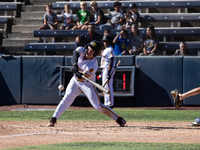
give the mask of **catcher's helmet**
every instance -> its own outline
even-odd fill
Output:
[[[110,41],[110,36],[106,35],[104,37],[103,35],[102,41]]]
[[[102,47],[101,43],[95,40],[93,41],[92,41],[87,45],[91,47],[94,52],[95,50],[94,57],[96,57],[98,55],[100,55],[102,48]]]

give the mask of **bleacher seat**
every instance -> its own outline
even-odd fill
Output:
[[[75,47],[75,43],[73,42],[67,42],[65,43],[30,43],[25,45],[24,50],[27,51],[33,52],[46,51],[50,52],[61,51],[73,51]],[[179,48],[179,46],[180,42],[160,42],[159,45],[159,51],[174,51]],[[200,42],[186,42],[188,46],[188,48],[192,50],[193,51],[200,51]]]
[[[0,16],[0,24],[6,24],[7,22],[7,16]]]
[[[200,1],[138,1],[140,2],[132,1],[120,1],[122,4],[122,8],[128,8],[129,4],[134,3],[139,7],[137,8],[195,8],[200,7],[199,2]],[[66,2],[60,1],[62,2],[57,1],[56,3],[52,3],[52,5],[53,9],[58,10],[63,10],[65,4],[70,4],[72,10],[73,9],[80,9],[80,1]],[[113,5],[114,1],[97,1],[98,7],[102,9],[108,9],[113,8]],[[91,9],[90,6],[90,2],[92,1],[87,1],[87,9]]]
[[[0,11],[13,11],[17,10],[17,4],[20,4],[20,2],[0,2]]]
[[[155,28],[156,34],[156,35],[161,36],[177,36],[186,35],[199,36],[200,31],[200,27],[184,27],[178,28],[180,27],[176,27],[174,28]],[[62,30],[56,29],[58,30],[34,30],[34,37],[67,37],[65,36],[71,37],[75,37],[81,34],[88,32],[87,30]],[[115,29],[111,29],[111,35],[115,35],[117,31],[118,33],[120,30]],[[146,28],[139,28],[139,29],[142,34],[146,34]],[[100,33],[98,34],[103,34],[103,30],[95,30],[95,32]],[[127,31],[130,33],[130,30]]]
[[[160,42],[158,46],[159,51],[170,51],[174,52],[173,51],[175,52],[176,49],[179,49],[179,46],[180,42]],[[197,40],[197,42],[186,42],[188,47],[188,49],[192,50],[193,51],[200,51],[200,44]]]
[[[181,27],[179,23],[176,28],[174,26],[174,22],[200,22],[200,13],[181,13],[180,9],[185,8],[200,8],[199,1],[160,1],[162,0],[154,1],[147,1],[140,1],[135,2],[129,1],[120,1],[122,4],[122,8],[128,8],[129,4],[134,3],[138,6],[138,9],[145,8],[149,9],[150,8],[180,8],[178,13],[140,13],[141,18],[139,22],[149,23],[156,22],[171,22],[171,27],[158,27],[160,28],[155,27],[156,35],[163,37],[163,41],[160,41],[159,50],[164,51],[174,51],[179,48],[179,42],[173,42],[173,37],[178,37],[195,36],[199,36],[200,31],[200,27]],[[51,46],[48,51],[54,51],[55,48],[59,51],[74,50],[74,42],[70,42],[68,43],[32,43],[25,45],[25,51],[46,51],[47,47]],[[34,30],[34,37],[75,37],[83,33],[87,32],[87,30]],[[72,1],[66,2],[60,1],[62,2],[56,1],[58,2],[52,4],[54,10],[60,10],[63,12],[65,4],[70,4],[72,10],[80,10],[80,1]],[[115,1],[97,1],[98,7],[102,9],[112,9]],[[188,41],[188,47],[195,51],[199,51],[198,45],[199,46],[198,42]],[[146,34],[146,28],[139,28],[141,34]],[[111,29],[111,35],[114,36],[118,30]],[[91,1],[87,1],[87,8],[91,10],[90,3]],[[96,33],[103,34],[103,30],[96,30]],[[172,39],[171,42],[167,42],[166,37],[170,37]],[[72,14],[75,22],[77,20],[76,14]],[[62,23],[60,14],[58,14],[59,23]],[[146,27],[145,25],[141,27]],[[130,34],[130,29],[128,31]]]
[[[182,14],[176,13],[140,13],[140,17],[139,22],[199,22],[200,20],[200,13],[183,13],[185,14],[181,13]],[[57,15],[58,19],[58,21],[61,23],[62,22],[61,17],[61,15]],[[76,14],[73,14],[73,20],[76,21],[77,21],[77,19]],[[105,14],[105,16],[108,16],[108,14]]]

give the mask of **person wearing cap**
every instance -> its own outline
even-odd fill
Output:
[[[115,59],[114,50],[111,44],[110,36],[106,35],[102,38],[104,48],[105,48],[102,53],[101,62],[101,63],[100,67],[103,68],[102,71],[102,84],[104,84],[107,78],[108,81],[106,85],[105,84],[105,88],[110,90],[110,94],[104,93],[104,105],[109,106],[111,108],[113,108],[114,104],[113,86],[113,77],[115,73],[116,72],[113,72],[115,64]]]
[[[96,57],[99,55],[102,49],[102,45],[99,41],[93,40],[93,41],[83,47],[79,47],[73,51],[72,59],[71,62],[73,66],[71,69],[73,76],[69,82],[66,88],[64,97],[62,99],[56,109],[52,117],[46,126],[50,127],[54,127],[57,121],[69,106],[72,104],[76,97],[82,93],[84,93],[88,99],[91,105],[98,111],[114,120],[122,127],[126,124],[126,120],[125,120],[114,112],[114,111],[107,106],[103,105],[100,100],[97,90],[92,83],[87,81],[84,77],[85,77],[94,82],[95,82],[96,78],[96,72],[98,68],[98,62]]]
[[[139,21],[140,14],[138,13],[137,6],[136,4],[130,4],[128,8],[130,9],[130,12],[127,12],[125,16],[126,24],[122,26],[121,25],[121,29],[129,29],[130,28],[132,24],[138,24],[138,19]]]

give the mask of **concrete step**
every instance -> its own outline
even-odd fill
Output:
[[[46,11],[46,5],[27,5],[26,8],[26,12],[34,12],[37,11],[35,12],[40,11]],[[57,13],[61,14],[61,10],[52,10],[56,13]],[[64,12],[64,9],[63,10]]]
[[[41,18],[42,19],[45,13],[45,11],[37,11],[35,12],[21,12],[21,18],[25,19],[34,18]]]
[[[18,19],[17,22],[18,25],[41,25],[41,27],[43,23],[43,19],[41,18],[30,18],[28,19]]]
[[[12,32],[21,32],[32,31],[33,33],[34,30],[38,30],[39,27],[43,25],[42,24],[40,25],[13,25],[12,28]]]
[[[27,5],[26,8],[26,12],[39,11],[45,11],[46,7],[46,5]]]
[[[56,3],[56,0],[30,0],[30,4],[35,5],[47,5],[49,3]],[[61,1],[66,1],[64,0],[58,0]]]
[[[32,43],[36,43],[38,40],[38,38],[10,38],[6,39],[3,39],[2,45],[5,46],[24,46],[26,44]]]
[[[18,25],[38,25],[42,26],[43,24],[43,19],[39,18],[31,18],[29,19],[18,19],[17,24]],[[57,27],[58,26],[59,28],[62,24],[63,23],[58,23]]]
[[[28,31],[30,32],[16,32],[8,33],[8,38],[34,38],[33,31]]]

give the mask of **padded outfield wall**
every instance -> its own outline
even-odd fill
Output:
[[[182,57],[164,56],[136,56],[138,57],[130,56],[117,56],[115,61],[122,60],[120,67],[135,66],[134,77],[132,82],[134,85],[134,96],[122,97],[124,96],[115,96],[116,106],[173,106],[173,100],[170,94],[170,90],[177,89],[182,93],[199,86],[200,74],[200,57],[196,56],[189,57],[189,56]],[[57,87],[60,83],[60,66],[71,66],[70,61],[71,57],[59,56],[11,56],[9,57],[0,57],[0,105],[27,104],[58,104],[62,97],[59,96],[59,91]],[[195,106],[200,105],[200,94],[186,99],[183,101],[183,105],[190,106]],[[85,96],[78,96],[73,104],[74,105],[90,105]],[[100,57],[97,58],[100,65]],[[100,97],[103,101],[103,96]]]

